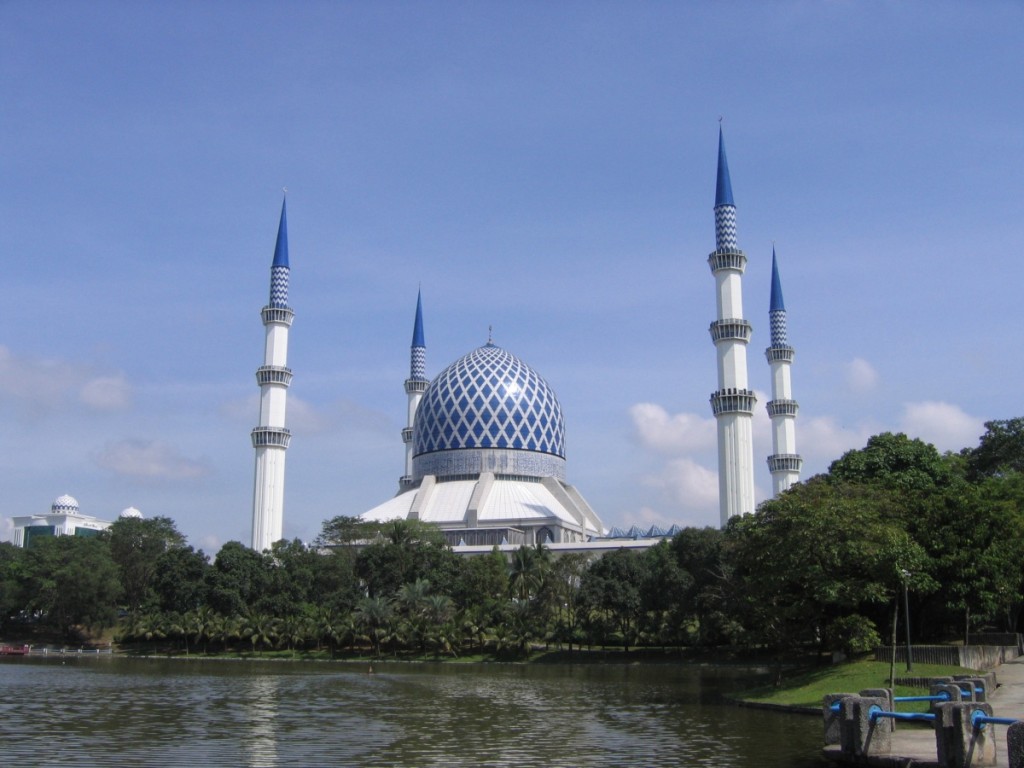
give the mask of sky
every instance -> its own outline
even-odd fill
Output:
[[[707,399],[718,383],[708,326],[715,318],[713,207],[719,119],[725,134],[741,244],[749,259],[743,285],[745,314],[755,331],[747,352],[751,387],[760,394],[754,422],[757,500],[770,497],[767,345],[771,252],[777,251],[788,317],[799,449],[807,478],[881,431],[901,431],[952,451],[976,445],[985,421],[1022,416],[1024,245],[1024,3],[991,1],[479,2],[71,2],[0,0],[0,470],[0,538],[11,539],[11,516],[46,512],[57,495],[74,495],[83,513],[110,520],[128,506],[173,519],[192,545],[212,555],[228,540],[250,541],[254,455],[249,435],[259,418],[255,369],[264,362],[262,322],[282,195],[287,190],[293,324],[284,535],[309,541],[333,515],[361,513],[393,496],[404,467],[405,392],[416,295],[422,289],[429,376],[492,338],[545,376],[561,401],[566,421],[567,476],[608,525],[718,525],[715,425]]]

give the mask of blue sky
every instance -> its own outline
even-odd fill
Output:
[[[260,307],[266,302],[282,187],[288,187],[292,328],[285,536],[311,539],[329,516],[362,512],[392,496],[403,469],[404,390],[417,288],[423,289],[429,375],[493,337],[548,378],[566,411],[568,476],[608,524],[718,524],[714,429],[707,396],[716,388],[715,353],[706,330],[715,313],[714,284],[705,259],[714,246],[713,206],[718,118],[723,115],[742,248],[749,254],[743,298],[755,334],[747,353],[752,387],[763,393],[754,426],[759,499],[769,493],[766,347],[772,241],[776,244],[789,316],[799,447],[808,476],[879,431],[902,430],[951,451],[976,444],[985,420],[1022,416],[1024,243],[1024,6],[1019,2],[441,2],[32,2],[0,1],[0,245],[4,306],[0,328],[0,537],[9,538],[9,517],[46,510],[62,492],[78,497],[83,513],[110,518],[129,505],[174,519],[193,545],[213,553],[228,539],[249,540],[253,454],[248,434],[259,418],[255,370],[263,361]]]

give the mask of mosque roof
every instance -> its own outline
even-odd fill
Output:
[[[504,449],[550,454],[564,459],[564,421],[561,407],[553,390],[535,370],[505,350],[489,342],[455,361],[437,376],[426,389],[416,414],[413,443],[414,456],[443,451],[466,449]]]
[[[471,508],[475,513],[475,526],[521,525],[556,520],[571,527],[579,527],[590,535],[601,536],[602,523],[574,488],[552,478],[535,481],[496,478],[485,474],[473,479],[426,483],[418,488],[406,491],[363,514],[361,519],[378,522],[408,517],[410,511],[416,507],[417,519],[446,528],[461,527],[468,524]]]

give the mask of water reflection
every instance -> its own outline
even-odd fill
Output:
[[[248,712],[248,734],[243,742],[248,759],[245,764],[253,768],[274,768],[278,765],[276,720],[278,706],[277,697],[279,685],[279,678],[275,676],[260,676],[244,682],[242,686],[242,695]]]
[[[669,666],[651,667],[448,665],[380,664],[371,676],[363,665],[107,659],[61,665],[39,659],[0,661],[0,740],[4,764],[23,766],[103,765],[108,766],[249,766],[253,768],[284,768],[292,766],[483,766],[529,768],[648,766],[714,766],[718,768],[802,768],[819,765],[820,725],[816,720],[736,708],[718,703],[719,693],[737,684],[738,673]]]

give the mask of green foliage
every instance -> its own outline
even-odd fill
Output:
[[[881,640],[874,623],[869,619],[858,614],[852,614],[833,620],[828,626],[827,630],[831,649],[843,652],[848,658],[870,652],[881,644]]]
[[[26,611],[40,616],[43,624],[64,633],[69,640],[76,637],[76,627],[99,628],[111,626],[115,618],[118,601],[122,595],[118,569],[111,556],[107,542],[99,537],[56,536],[39,540],[24,552],[24,569],[21,575],[21,591]]]
[[[1024,418],[1019,417],[1007,420],[990,421],[985,423],[986,433],[980,437],[979,445],[973,450],[965,449],[963,454],[967,460],[968,470],[974,479],[1003,476],[1011,472],[1024,473]]]
[[[184,536],[178,532],[173,521],[166,517],[156,517],[148,519],[123,517],[116,520],[104,534],[109,540],[109,554],[119,568],[125,603],[130,611],[136,611],[152,597],[152,585],[159,557],[169,550],[185,546]]]
[[[318,650],[453,656],[472,654],[524,659],[540,643],[573,647],[740,646],[779,653],[837,649],[856,655],[877,643],[880,627],[888,634],[894,603],[907,588],[914,639],[928,641],[955,639],[983,626],[1020,631],[1024,602],[1024,474],[1016,463],[1023,420],[989,423],[977,449],[952,456],[904,435],[882,434],[833,463],[830,473],[801,483],[724,528],[684,529],[672,540],[641,552],[622,549],[596,559],[582,554],[555,555],[543,545],[467,558],[456,557],[435,527],[414,520],[372,524],[341,516],[326,521],[314,549],[296,541],[278,541],[264,554],[236,542],[225,543],[212,562],[186,545],[168,518],[119,520],[105,537],[41,539],[28,550],[0,544],[0,621],[3,627],[36,623],[70,634],[83,626],[110,623],[117,606],[131,607],[117,634],[125,642],[162,645],[189,653],[227,650],[281,654]]]
[[[884,433],[870,438],[865,448],[848,452],[830,465],[829,476],[836,481],[854,483],[873,483],[897,488],[906,491],[917,491],[928,490],[948,484],[954,478],[954,466],[951,461],[943,458],[933,446],[918,439],[912,439],[903,434]]]

